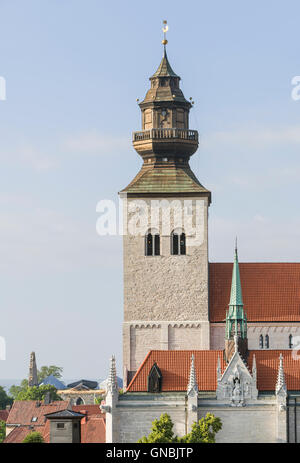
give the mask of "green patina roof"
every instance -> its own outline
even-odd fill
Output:
[[[164,54],[160,64],[157,70],[152,76],[151,78],[160,77],[179,77],[172,69],[167,57],[166,51],[164,48]]]
[[[169,167],[154,167],[152,168],[142,168],[141,170],[133,180],[122,192],[134,194],[165,193],[204,193],[211,194],[206,188],[202,186],[194,174],[189,168]]]
[[[243,306],[242,292],[239,268],[238,257],[237,249],[236,247],[235,252],[235,253],[233,269],[232,277],[231,292],[229,305],[232,306]]]

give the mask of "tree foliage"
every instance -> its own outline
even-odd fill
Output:
[[[0,420],[0,443],[2,443],[5,438],[6,434],[6,425],[5,421]]]
[[[55,365],[52,365],[48,366],[43,366],[37,371],[38,381],[40,383],[48,376],[52,375],[58,379],[61,379],[63,370],[63,368]],[[28,379],[23,379],[21,382],[20,386],[12,385],[9,391],[9,394],[16,400],[24,400],[22,399],[17,399],[20,393],[26,393],[26,392],[28,388]],[[32,400],[30,399],[25,399],[28,400]]]
[[[61,400],[57,393],[57,389],[54,386],[50,385],[41,385],[43,386],[39,386],[27,387],[27,388],[20,391],[15,398],[15,400],[25,401],[26,400],[40,400],[40,401],[44,400],[47,393],[48,393],[49,391],[51,400]]]
[[[43,437],[40,432],[34,431],[27,435],[23,441],[23,443],[44,443],[44,441]]]
[[[58,379],[61,379],[62,377],[63,368],[53,365],[49,365],[51,366],[42,366],[38,371],[38,381],[39,383],[43,381],[46,377],[52,375]]]
[[[7,405],[11,405],[13,402],[13,398],[8,396],[5,390],[1,385],[0,387],[0,409],[5,409]]]
[[[198,422],[194,422],[190,433],[182,437],[178,437],[174,435],[173,428],[174,425],[170,417],[166,412],[152,422],[152,426],[150,434],[141,438],[137,443],[214,443],[216,433],[223,427],[220,418],[216,417],[211,413],[207,413],[205,417],[201,418]]]

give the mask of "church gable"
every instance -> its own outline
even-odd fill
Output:
[[[217,400],[229,401],[232,406],[245,406],[248,399],[257,399],[258,393],[256,382],[256,373],[254,370],[252,376],[238,351],[236,350],[224,372],[221,377],[219,369],[218,375]]]

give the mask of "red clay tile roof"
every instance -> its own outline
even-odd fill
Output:
[[[105,415],[101,411],[98,405],[80,405],[71,407],[73,410],[87,415],[87,417],[81,420],[81,443],[105,443],[106,441]]]
[[[46,443],[50,443],[50,421],[45,419],[44,415],[50,413],[66,409],[68,405],[68,401],[59,401],[53,402],[48,405],[43,404],[39,407],[36,407],[36,401],[15,401],[9,415],[8,424],[14,424],[19,425],[5,439],[4,443],[22,443],[27,434],[33,431],[37,431],[41,433]],[[101,411],[98,405],[79,405],[71,407],[74,411],[83,413],[88,416],[81,420],[81,443],[105,443],[105,416]],[[37,416],[38,420],[31,423],[32,416]]]
[[[300,391],[300,363],[298,358],[298,360],[291,358],[294,351],[288,350],[254,350],[249,353],[248,364],[252,370],[253,355],[255,354],[257,367],[257,377],[258,389],[262,391],[274,391],[276,383],[279,363],[279,356],[281,352],[283,356],[283,363],[287,388],[289,391],[295,390]]]
[[[0,410],[0,421],[5,421],[5,423],[8,417],[9,413],[9,411],[7,410]]]
[[[289,322],[300,321],[300,263],[239,263],[244,305],[248,321],[284,321]],[[233,263],[209,263],[209,278],[210,322],[220,322],[224,320],[230,297],[230,289]]]
[[[22,443],[25,438],[31,431],[33,430],[28,427],[15,427],[4,440],[3,443]]]
[[[147,392],[148,375],[153,364],[156,362],[162,373],[162,392],[179,391],[186,391],[189,380],[189,376],[191,356],[194,352],[195,360],[195,366],[198,385],[200,391],[215,391],[217,386],[217,380],[216,373],[218,356],[220,357],[222,373],[226,369],[226,364],[223,358],[223,351],[150,351],[147,355],[128,387],[126,392]],[[257,369],[257,385],[259,391],[274,391],[276,385],[279,362],[279,354],[283,353],[283,360],[287,389],[300,391],[300,361],[292,358],[293,351],[289,350],[252,350],[249,354],[248,363],[250,371],[252,371],[253,356],[255,353]]]
[[[68,405],[68,401],[54,401],[47,405],[41,403],[39,407],[37,407],[37,401],[14,401],[13,405],[10,411],[6,424],[9,425],[17,424],[19,425],[26,426],[33,425],[34,427],[43,426],[46,421],[45,414],[66,409]],[[38,420],[32,421],[33,416]]]
[[[216,369],[218,356],[220,357],[221,363],[221,368],[225,368],[225,364],[223,358],[223,351],[195,351],[189,350],[175,351],[164,351],[152,350],[147,355],[137,372],[128,386],[127,392],[147,391],[147,387],[148,375],[153,364],[156,363],[161,371],[162,375],[162,391],[186,391],[188,384],[192,352],[195,356],[195,364],[197,379],[199,390],[208,391],[213,391],[216,389],[217,381]]]

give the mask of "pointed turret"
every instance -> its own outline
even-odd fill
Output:
[[[187,395],[193,394],[197,394],[198,392],[198,387],[196,375],[194,360],[194,354],[192,354],[191,359],[190,374],[189,379],[189,383],[187,389]]]
[[[30,387],[34,386],[38,386],[38,382],[37,369],[36,361],[35,352],[32,352],[30,355],[30,364],[29,368],[28,385]]]
[[[242,295],[241,281],[240,277],[238,257],[237,245],[236,243],[235,250],[231,286],[231,290],[229,308],[226,314],[225,352],[226,361],[229,361],[232,354],[233,354],[235,341],[234,340],[236,336],[238,349],[242,356],[246,359],[248,350],[247,341],[247,319],[244,311],[244,307]]]
[[[276,395],[278,395],[280,393],[287,394],[287,389],[285,379],[285,377],[283,365],[283,356],[281,352],[279,359],[279,364],[277,380],[276,387]]]
[[[143,101],[139,102],[142,118],[142,130],[133,133],[133,147],[143,159],[144,163],[140,171],[130,184],[122,191],[128,194],[171,193],[189,193],[209,197],[210,202],[210,193],[198,180],[191,170],[188,161],[198,148],[198,131],[189,129],[189,112],[193,105],[193,101],[186,100],[179,84],[180,78],[171,67],[166,50],[167,38],[162,41],[164,47],[162,59],[156,71],[150,78],[151,85]],[[164,35],[168,24],[164,23]]]
[[[110,367],[108,379],[107,384],[107,391],[110,391],[113,395],[113,393],[118,392],[118,388],[116,370],[116,366],[115,357],[113,354],[110,361]]]

